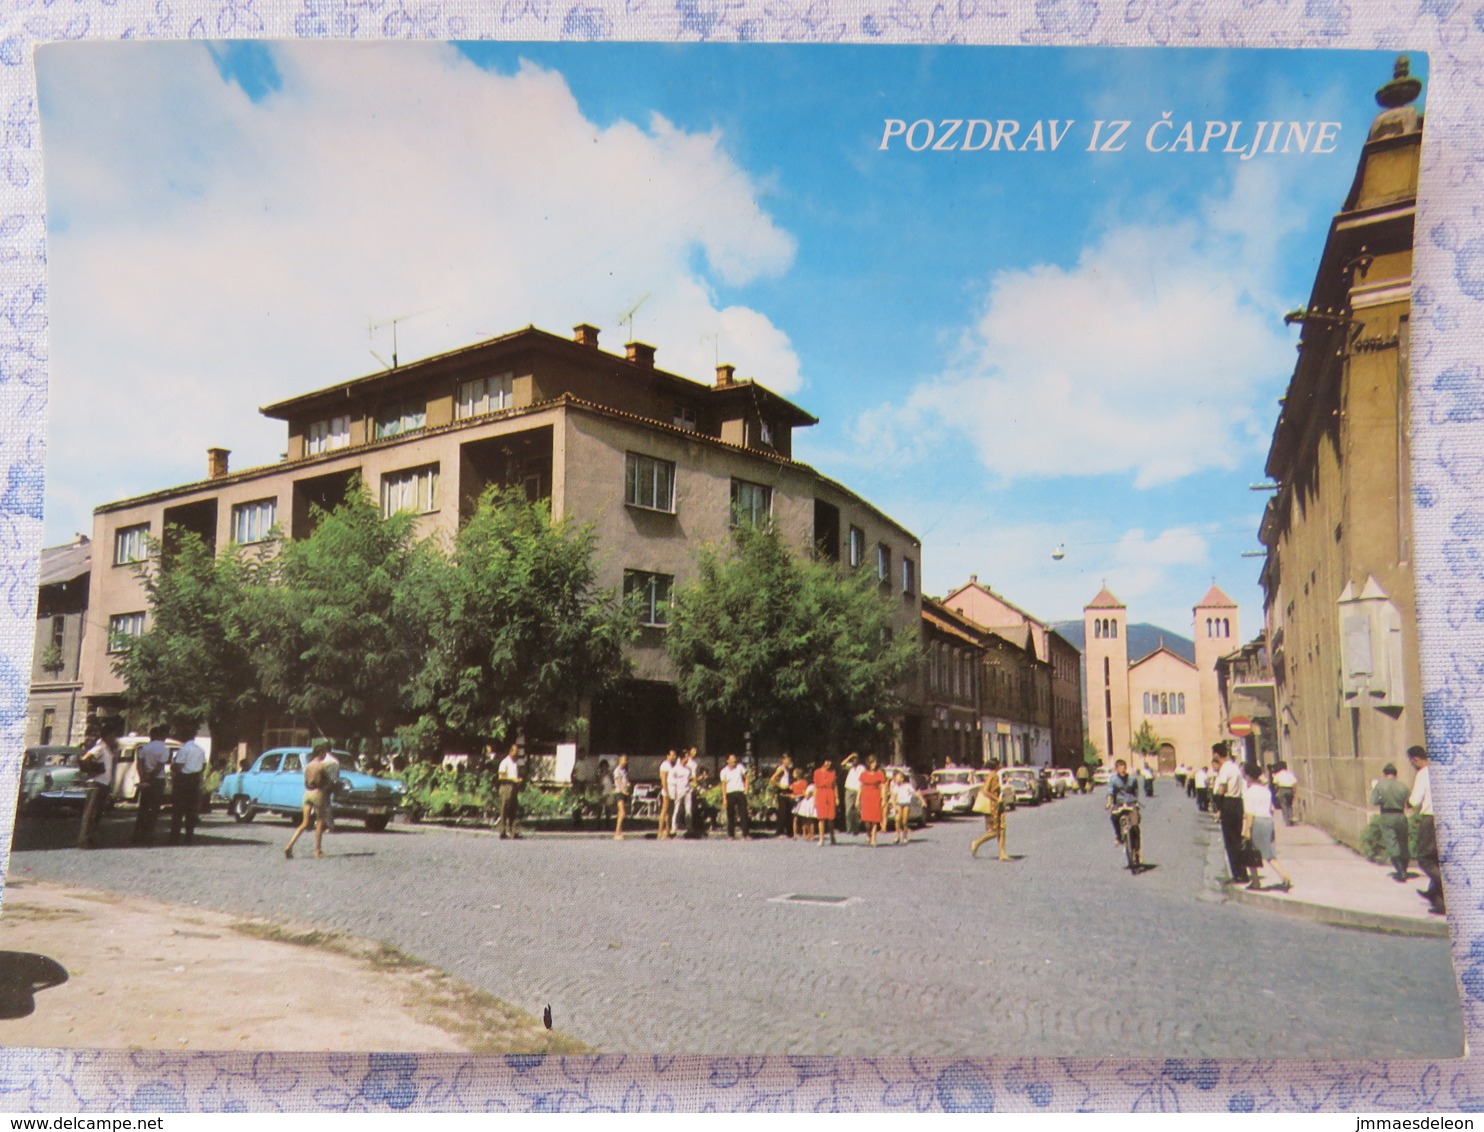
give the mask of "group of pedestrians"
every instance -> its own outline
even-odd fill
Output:
[[[1418,892],[1428,903],[1430,913],[1441,916],[1446,913],[1430,784],[1429,759],[1424,747],[1414,746],[1408,749],[1407,757],[1415,773],[1410,789],[1398,780],[1396,766],[1390,762],[1383,767],[1382,778],[1373,784],[1369,802],[1380,810],[1377,821],[1381,832],[1383,849],[1392,867],[1392,878],[1399,883],[1404,883],[1413,875],[1408,870],[1411,859],[1411,831],[1407,814],[1410,809],[1417,817],[1416,862],[1430,883]]]
[[[193,842],[198,820],[201,792],[207,760],[204,749],[194,741],[195,725],[180,727],[176,750],[169,747],[170,727],[152,727],[149,740],[134,752],[138,805],[131,837],[133,845],[153,845],[168,783],[171,796],[170,842]],[[91,849],[97,846],[97,830],[103,814],[113,800],[120,761],[120,725],[112,719],[101,724],[96,739],[79,761],[87,791],[78,838],[79,849]]]
[[[1269,867],[1280,879],[1272,889],[1286,893],[1293,888],[1292,880],[1279,863],[1274,821],[1275,807],[1275,779],[1281,763],[1270,773],[1255,763],[1239,764],[1225,741],[1213,744],[1210,766],[1185,771],[1186,786],[1201,811],[1213,813],[1219,822],[1232,883],[1246,885],[1250,891],[1263,891],[1263,867]],[[1285,784],[1282,808],[1287,824],[1291,824],[1293,783]]]

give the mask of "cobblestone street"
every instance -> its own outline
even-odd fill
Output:
[[[1449,1057],[1461,1052],[1462,1023],[1446,940],[1386,936],[1291,920],[1221,900],[1203,886],[1208,832],[1188,801],[1167,788],[1146,804],[1146,859],[1156,867],[1131,877],[1115,848],[1100,796],[1076,797],[1009,815],[1011,863],[968,855],[977,819],[940,820],[903,846],[868,847],[842,835],[840,845],[713,837],[699,842],[552,834],[505,842],[481,832],[398,826],[379,836],[353,828],[327,838],[327,859],[283,859],[289,826],[262,818],[245,826],[213,814],[194,847],[71,849],[75,818],[40,819],[21,829],[10,866],[19,875],[344,931],[385,941],[537,1015],[550,1003],[557,1028],[601,1050],[674,1053],[1185,1055],[1231,1057]],[[123,847],[132,811],[112,816],[103,844]]]

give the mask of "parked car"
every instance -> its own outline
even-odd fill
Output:
[[[1023,804],[1036,805],[1041,801],[1040,779],[1036,769],[1028,767],[1011,767],[1000,770],[1002,798],[1008,806],[1012,797],[1015,805]]]
[[[963,767],[934,769],[931,778],[941,800],[941,814],[967,814],[971,812],[973,800],[987,772]]]
[[[1106,786],[1111,778],[1112,770],[1108,767],[1101,766],[1094,770],[1092,777],[1093,785],[1100,786]]]
[[[84,776],[79,766],[81,749],[73,746],[48,745],[28,748],[23,753],[22,774],[17,803],[17,814],[24,810],[43,811],[70,805],[83,806],[87,796]]]
[[[216,793],[227,804],[229,813],[239,822],[250,822],[260,811],[298,819],[302,812],[304,789],[304,767],[312,750],[307,747],[275,748],[262,754],[248,771],[225,775]],[[376,832],[384,830],[405,797],[403,783],[345,769],[354,759],[348,752],[336,751],[336,757],[343,763],[333,801],[334,816],[362,819],[367,829]]]
[[[1059,797],[1064,797],[1069,794],[1077,793],[1078,789],[1077,781],[1074,772],[1067,768],[1058,767],[1051,770],[1051,779],[1054,789]]]

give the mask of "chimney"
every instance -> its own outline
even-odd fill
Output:
[[[574,341],[578,344],[596,349],[598,345],[599,328],[584,323],[574,327]]]
[[[735,366],[728,364],[721,364],[716,366],[716,387],[722,387],[731,386],[734,382]]]
[[[207,452],[208,458],[208,478],[213,479],[221,478],[228,475],[230,450],[222,448],[209,448]]]
[[[970,574],[970,584],[977,585],[978,581],[977,574]]]
[[[625,345],[627,361],[648,368],[654,368],[655,347],[641,342],[630,342]]]

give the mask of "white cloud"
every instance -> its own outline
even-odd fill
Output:
[[[560,334],[579,321],[602,326],[605,347],[619,351],[626,334],[618,318],[647,293],[633,320],[634,336],[657,346],[659,365],[705,382],[718,359],[786,395],[802,386],[798,359],[786,334],[756,311],[717,303],[711,284],[739,285],[788,270],[796,244],[763,210],[764,187],[730,157],[719,133],[688,133],[661,119],[598,125],[588,119],[560,75],[526,64],[514,75],[486,74],[446,45],[278,44],[273,49],[283,87],[258,105],[220,78],[202,46],[98,45],[43,56],[47,173],[52,211],[65,224],[52,241],[53,502],[59,511],[76,498],[98,502],[201,477],[208,444],[235,449],[234,466],[273,460],[282,449],[282,425],[257,418],[259,405],[377,369],[368,347],[390,357],[390,327],[368,340],[368,320],[413,313],[397,327],[402,362],[533,323]],[[110,459],[106,485],[88,481],[87,453],[105,440],[130,456]],[[85,517],[58,513],[51,536],[66,536]]]
[[[964,331],[958,354],[945,370],[921,383],[902,404],[864,413],[856,425],[861,439],[909,457],[917,452],[913,438],[945,426],[969,437],[983,466],[1000,477],[1127,474],[1142,488],[1172,482],[1199,471],[1233,469],[1265,438],[1263,427],[1271,413],[1256,412],[1256,395],[1287,374],[1293,347],[1277,316],[1278,302],[1264,287],[1279,233],[1253,239],[1252,210],[1265,189],[1260,178],[1242,176],[1229,197],[1207,204],[1204,224],[1126,225],[1106,232],[1069,267],[1041,264],[994,273],[976,321]]]

